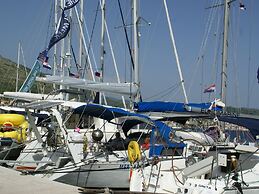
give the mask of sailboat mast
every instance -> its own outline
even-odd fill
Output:
[[[104,71],[104,56],[105,52],[104,47],[104,42],[105,26],[105,0],[101,0],[103,1],[100,1],[101,9],[101,43],[100,58],[101,72],[100,81],[103,82],[104,80],[103,81]],[[100,94],[99,103],[102,104],[102,99],[103,93],[100,92]]]
[[[228,33],[229,23],[229,19],[230,1],[232,0],[225,0],[224,5],[224,24],[223,41],[223,47],[222,60],[222,64],[221,81],[221,94],[220,94],[222,102],[226,104],[226,98],[227,80],[227,62],[228,56],[227,58],[228,52]]]
[[[104,23],[105,25],[104,21],[105,23],[105,0],[102,0],[101,3],[101,19],[102,17],[101,22],[101,53],[100,51],[101,55],[100,57],[101,71],[101,82],[103,82],[104,65],[104,52],[105,54],[104,47],[104,39],[105,27]]]
[[[80,36],[79,41],[79,63],[80,67],[82,65],[82,61],[83,47],[83,39],[82,37],[83,35],[81,31],[79,31],[79,38]],[[83,2],[85,2],[81,0],[80,3],[80,21],[79,19],[80,24],[79,25],[83,26],[84,21],[83,10],[84,5]]]
[[[70,30],[67,37],[66,38],[67,43],[66,48],[65,55],[67,63],[66,66],[67,64],[67,70],[68,70],[65,75],[65,76],[69,76],[69,72],[71,68],[71,46],[72,34],[72,30]],[[69,12],[70,23],[72,23],[72,9],[70,9]],[[67,93],[65,97],[66,100],[69,100],[69,93]],[[66,89],[69,89],[69,86],[67,86]]]
[[[176,60],[178,71],[180,78],[182,88],[184,96],[185,102],[185,104],[188,104],[188,100],[185,88],[184,81],[182,73],[180,64],[178,54],[176,47],[173,31],[172,26],[170,19],[167,5],[166,0],[164,0],[164,5],[166,13],[168,25],[169,26],[170,36],[174,52],[174,53]]]
[[[19,75],[19,70],[20,58],[20,54],[21,46],[19,41],[18,46],[18,50],[17,65],[16,80],[16,90],[15,90],[17,93],[18,89]]]
[[[64,80],[65,74],[65,60],[64,62],[65,56],[65,40],[63,39],[61,40],[60,49],[60,53],[61,57],[60,61],[61,71],[61,76]],[[64,9],[64,1],[62,0],[60,1],[60,5],[61,9]],[[61,91],[63,89],[65,89],[65,86],[61,85],[60,86]],[[66,96],[65,95],[64,93],[62,99],[65,99]]]
[[[132,0],[133,8],[133,14],[132,18],[133,22],[133,32],[134,54],[133,52],[134,60],[134,75],[135,83],[137,86],[137,91],[135,99],[135,102],[139,102],[140,100],[140,88],[139,71],[139,60],[138,51],[139,53],[138,36],[138,1],[136,0]]]
[[[53,61],[53,75],[56,75],[57,71],[57,46],[55,43],[53,50],[54,48]],[[58,22],[58,10],[59,6],[58,4],[58,0],[55,0],[55,6],[54,21],[54,27],[55,31],[57,30]],[[53,84],[53,88],[56,89],[56,84]]]

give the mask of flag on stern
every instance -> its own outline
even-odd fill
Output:
[[[205,92],[203,93],[210,93],[215,91],[216,90],[216,86],[217,85],[213,84],[211,85],[203,91]]]

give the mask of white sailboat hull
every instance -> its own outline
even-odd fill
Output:
[[[91,163],[75,168],[71,171],[72,170],[64,170],[65,174],[59,174],[63,171],[60,171],[56,174],[54,173],[51,178],[52,180],[80,187],[93,188],[106,188],[129,189],[129,176],[130,172],[129,168],[130,166],[128,162],[122,161],[115,161],[113,162],[95,162]]]

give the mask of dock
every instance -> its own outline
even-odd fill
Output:
[[[0,193],[3,194],[80,194],[108,194],[112,193],[113,194],[152,194],[149,192],[136,192],[120,190],[112,190],[108,188],[93,189],[87,188],[81,188],[61,183],[49,180],[50,179],[35,176],[31,175],[24,175],[20,172],[7,168],[0,166]]]
[[[42,178],[30,175],[23,175],[19,172],[12,169],[5,168],[0,166],[0,193],[5,194],[59,194],[76,194],[80,193],[80,192],[77,187],[64,184],[49,180],[46,178]]]

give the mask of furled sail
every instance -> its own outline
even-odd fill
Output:
[[[37,77],[36,80],[42,82],[46,83],[62,85],[67,86],[74,88],[90,90],[97,91],[108,92],[115,93],[123,95],[135,95],[137,91],[137,87],[135,84],[131,83],[114,83],[96,82],[91,80],[74,78],[72,77],[49,76],[48,76],[44,77]]]

